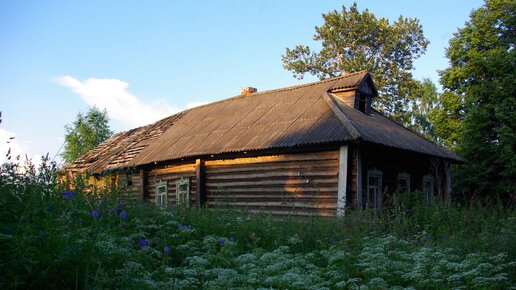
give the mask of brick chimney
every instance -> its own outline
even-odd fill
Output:
[[[243,87],[242,89],[241,87],[240,93],[241,95],[245,95],[253,93],[256,93],[257,92],[257,88],[251,87]]]

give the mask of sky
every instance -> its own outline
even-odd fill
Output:
[[[0,109],[2,113],[0,127],[0,162],[4,162],[6,153],[10,147],[12,156],[21,155],[37,160],[46,154],[60,162],[66,124],[72,124],[79,112],[86,113],[92,105],[107,110],[112,131],[119,132],[147,124],[188,108],[238,95],[241,87],[252,86],[262,91],[315,81],[309,74],[302,80],[297,80],[282,66],[281,57],[287,47],[292,48],[299,44],[317,46],[313,40],[314,28],[323,24],[322,14],[353,5],[353,1],[256,0],[252,1],[197,1],[139,1],[133,0],[115,1],[37,1],[1,0],[0,5]],[[401,16],[419,19],[425,35],[430,42],[425,55],[416,60],[413,75],[418,80],[429,78],[438,85],[438,71],[448,67],[445,50],[451,37],[468,19],[471,11],[484,5],[481,0],[376,0],[364,1],[358,0],[358,10],[370,10],[378,18],[385,17],[392,23]]]

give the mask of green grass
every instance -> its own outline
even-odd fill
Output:
[[[470,289],[516,289],[516,245],[515,211],[499,204],[458,206],[438,203],[428,206],[418,200],[417,193],[402,196],[376,217],[371,212],[348,211],[345,218],[276,218],[266,215],[252,215],[244,211],[212,210],[157,209],[148,204],[118,202],[114,193],[108,192],[85,195],[80,187],[69,201],[62,196],[64,189],[54,183],[55,170],[44,162],[38,170],[29,164],[22,169],[5,163],[0,172],[0,289],[225,289],[229,288],[244,289],[387,289],[396,288],[433,289],[459,288]],[[127,215],[124,219],[122,209]]]

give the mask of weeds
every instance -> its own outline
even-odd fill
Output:
[[[55,167],[45,158],[39,168],[27,162],[23,168],[14,164],[4,164],[0,169],[0,270],[0,289],[79,289],[102,288],[145,289],[239,288],[248,289],[270,288],[279,289],[352,289],[412,288],[423,289],[464,288],[514,289],[516,282],[515,214],[513,209],[504,209],[500,204],[457,206],[435,203],[430,206],[418,200],[417,193],[399,198],[377,215],[367,211],[348,211],[345,218],[321,218],[299,219],[288,217],[280,219],[265,215],[219,209],[189,211],[183,208],[156,209],[150,204],[120,202],[116,198],[116,192],[107,191],[84,194],[81,190],[69,191],[55,183]]]

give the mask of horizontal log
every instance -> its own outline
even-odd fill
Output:
[[[228,176],[239,175],[243,173],[263,173],[286,172],[298,172],[302,173],[309,172],[337,172],[340,170],[337,163],[331,167],[329,164],[323,164],[315,166],[312,166],[308,164],[295,164],[291,166],[267,167],[255,166],[251,166],[244,168],[234,168],[230,167],[217,169],[207,168],[205,173],[209,176]]]
[[[301,170],[298,171],[276,172],[252,173],[242,172],[237,174],[227,175],[223,175],[209,176],[207,173],[207,180],[222,179],[230,180],[239,179],[263,178],[266,177],[313,177],[338,176],[338,170],[326,171],[318,171],[304,172]]]
[[[222,166],[241,164],[249,164],[270,163],[288,161],[320,160],[327,159],[338,159],[339,151],[327,151],[314,153],[296,154],[281,155],[267,156],[256,157],[242,158],[232,159],[218,160],[206,161],[205,165],[208,167],[213,166],[217,166],[224,165]]]
[[[293,202],[299,201],[302,202],[321,202],[325,203],[330,202],[337,202],[337,195],[316,195],[308,196],[310,195],[300,196],[271,195],[237,195],[215,196],[213,195],[207,198],[208,201],[225,201],[229,202],[242,201],[248,202],[261,201],[270,201]]]
[[[236,192],[246,192],[250,193],[255,192],[260,192],[264,193],[265,192],[288,193],[292,193],[292,194],[297,192],[301,193],[308,192],[315,192],[313,193],[322,192],[337,192],[337,186],[332,187],[310,188],[283,188],[279,189],[273,188],[263,188],[258,190],[250,188],[234,188],[230,189],[226,188],[218,188],[214,189],[207,188],[207,194],[209,195],[215,193],[226,193],[228,194]]]
[[[282,186],[286,186],[291,187],[297,185],[320,185],[337,184],[337,181],[335,177],[330,177],[324,179],[320,178],[316,179],[304,179],[306,178],[294,179],[257,179],[250,181],[247,179],[231,181],[220,181],[209,179],[205,184],[205,186],[213,188],[222,187],[238,187],[242,186],[251,187],[274,186],[272,187]]]
[[[293,216],[312,217],[316,216],[327,217],[335,216],[336,212],[336,209],[321,210],[323,209],[315,210],[291,209],[277,210],[279,209],[249,208],[229,207],[227,208],[244,209],[249,213],[254,214],[270,214],[274,216]],[[213,208],[220,208],[217,206],[210,206]]]
[[[305,203],[301,202],[287,203],[278,201],[271,201],[267,202],[225,202],[227,203],[219,202],[210,202],[211,205],[217,204],[227,206],[239,207],[243,207],[273,209],[314,209],[336,209],[336,203],[311,203],[309,202]]]
[[[155,168],[149,171],[149,175],[152,174],[160,173],[179,172],[191,172],[195,173],[196,167],[195,163],[191,164],[190,164],[175,166],[173,166],[161,168]]]

